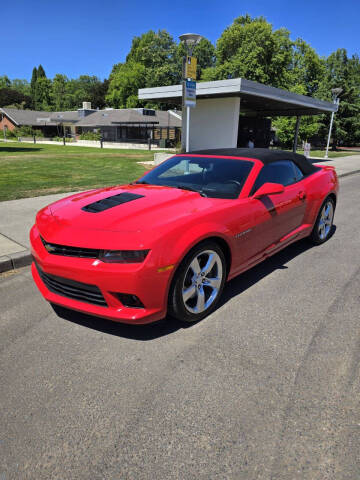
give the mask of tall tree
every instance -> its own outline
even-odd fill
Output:
[[[242,77],[262,83],[285,88],[289,86],[290,80],[289,72],[292,59],[292,43],[289,37],[289,31],[283,28],[274,31],[271,24],[263,17],[252,18],[247,14],[235,19],[232,25],[224,30],[216,45],[216,67],[205,69],[202,79],[207,80],[225,79],[236,77]]]
[[[32,73],[32,75],[30,85],[30,92],[32,100],[32,107],[36,109],[36,91],[37,73],[37,69],[38,68],[34,67]]]
[[[49,111],[52,109],[51,94],[51,80],[45,77],[41,77],[37,79],[36,86],[36,95],[35,99],[36,109],[41,110]]]
[[[144,65],[140,63],[136,63],[132,61],[129,61],[123,64],[117,64],[116,68],[112,72],[109,79],[109,88],[106,99],[109,105],[115,108],[133,108],[141,105],[141,101],[138,100],[138,89],[143,87],[146,82],[146,69]]]
[[[70,105],[74,108],[81,108],[82,102],[87,101],[91,102],[93,108],[102,108],[105,103],[105,92],[101,92],[102,87],[102,83],[99,78],[95,76],[82,75],[76,79],[72,79],[68,81],[66,87],[67,95]]]
[[[27,108],[31,108],[32,102],[31,97],[24,94],[12,88],[0,88],[0,107],[17,108],[22,109]]]
[[[11,86],[11,82],[9,78],[5,75],[1,76],[0,77],[0,88],[10,88]]]
[[[40,64],[37,70],[37,78],[44,78],[42,77],[46,78],[46,74],[44,69],[41,64]]]
[[[137,99],[138,88],[150,87],[158,85],[172,85],[180,82],[182,75],[182,59],[186,53],[184,45],[176,43],[171,35],[165,30],[156,31],[151,30],[138,37],[134,37],[131,48],[125,63],[114,65],[109,81],[109,87],[106,99],[109,105],[118,108],[139,106],[143,103]],[[198,76],[200,77],[202,70],[214,65],[214,47],[208,40],[204,39],[195,47],[193,55],[198,58]],[[146,105],[150,107],[154,105],[150,104]],[[166,109],[165,103],[162,107]]]
[[[311,96],[316,95],[321,81],[325,74],[325,63],[324,59],[320,58],[314,49],[299,37],[293,44],[293,49],[291,69],[291,85],[302,85],[305,89],[304,94]]]
[[[11,82],[11,88],[25,95],[26,95],[30,96],[31,94],[30,86],[29,82],[25,79],[13,79]]]
[[[335,114],[332,135],[334,149],[338,145],[352,145],[360,142],[360,63],[359,58],[356,54],[349,58],[345,49],[338,49],[327,58],[325,66],[326,68],[325,75],[319,87],[319,97],[328,100],[332,101],[332,94],[331,90],[334,88],[341,88],[339,111]],[[325,137],[328,131],[330,115],[323,115],[321,133]]]
[[[70,107],[67,95],[66,89],[68,78],[64,75],[60,74],[56,74],[52,82],[51,89],[51,100],[54,107],[56,111],[60,111],[66,109]]]
[[[157,32],[150,30],[139,37],[134,37],[130,51],[126,58],[126,62],[132,62],[139,63],[148,68],[157,68],[169,63],[174,63],[174,56],[176,49],[176,44],[174,41],[172,36],[165,30],[160,30]]]

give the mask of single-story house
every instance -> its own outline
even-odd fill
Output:
[[[159,144],[161,140],[171,144],[177,143],[181,137],[181,111],[173,110],[164,111],[142,108],[93,110],[89,102],[83,102],[83,108],[75,111],[51,112],[0,108],[0,131],[5,128],[12,130],[21,126],[28,126],[42,131],[45,137],[68,136],[78,139],[81,134],[87,132],[99,132],[105,141],[116,142],[147,143],[150,137],[152,143]]]

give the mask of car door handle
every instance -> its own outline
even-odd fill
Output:
[[[306,197],[306,192],[304,191],[302,191],[298,193],[298,197],[300,200],[304,200]]]

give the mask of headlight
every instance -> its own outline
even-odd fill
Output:
[[[105,250],[101,252],[99,259],[107,263],[140,263],[144,261],[146,257],[150,250]]]

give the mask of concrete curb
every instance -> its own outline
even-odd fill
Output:
[[[25,250],[20,252],[2,256],[0,258],[0,274],[8,271],[13,270],[30,265],[32,262],[32,256],[30,250]],[[337,175],[339,178],[346,177],[355,174],[359,174],[360,170],[356,170],[352,171]]]
[[[10,270],[14,270],[22,267],[30,265],[32,261],[32,256],[29,250],[24,250],[26,251],[18,252],[13,254],[2,256],[0,258],[0,273],[6,272]]]
[[[356,170],[354,171],[348,172],[341,174],[338,175],[339,178],[349,176],[355,174],[360,173],[360,170]]]

